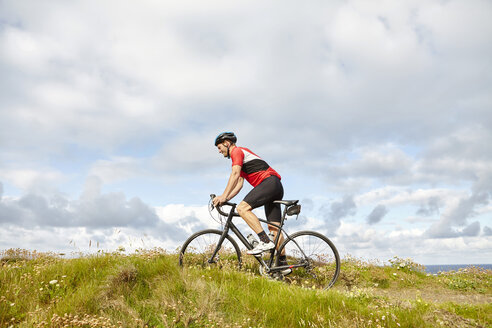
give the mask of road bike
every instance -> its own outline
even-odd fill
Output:
[[[289,272],[287,279],[292,283],[311,288],[330,288],[336,281],[340,272],[340,258],[336,247],[326,236],[314,231],[300,231],[289,235],[283,228],[284,223],[288,216],[299,215],[301,208],[298,200],[278,200],[273,202],[284,206],[280,223],[270,222],[259,218],[260,222],[266,223],[275,227],[284,234],[284,240],[279,246],[280,232],[273,239],[276,248],[253,257],[258,261],[260,274],[271,278],[284,279],[284,272]],[[245,237],[232,221],[240,215],[235,211],[237,204],[228,201],[215,208],[219,214],[226,218],[224,224],[221,216],[222,229],[207,229],[195,233],[186,240],[179,253],[179,265],[185,267],[198,265],[202,267],[215,265],[220,267],[226,263],[232,263],[240,269],[242,262],[242,253],[238,244],[230,233],[231,230],[247,250],[254,248],[252,236]],[[288,263],[280,264],[279,255],[285,253]],[[208,210],[212,213],[214,208],[211,202],[216,195],[212,195]],[[228,213],[223,210],[224,205],[231,208]]]

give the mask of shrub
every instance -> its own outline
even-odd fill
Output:
[[[403,259],[396,256],[394,256],[392,260],[391,258],[389,261],[391,263],[391,267],[396,268],[396,269],[408,272],[424,272],[426,267],[422,265],[415,262],[410,258]]]

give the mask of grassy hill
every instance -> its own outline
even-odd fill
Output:
[[[379,266],[349,258],[344,260],[338,282],[329,290],[316,290],[290,285],[288,280],[276,281],[260,276],[256,264],[245,257],[246,262],[241,270],[230,266],[220,268],[179,268],[177,255],[158,250],[140,251],[130,255],[118,253],[102,253],[70,259],[66,259],[53,255],[21,250],[9,250],[0,253],[0,327],[394,327],[492,327],[492,272],[473,268],[458,272],[434,276],[423,273],[418,264],[395,258],[390,266]]]

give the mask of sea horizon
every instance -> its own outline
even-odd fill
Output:
[[[423,264],[424,267],[425,265],[425,272],[432,274],[437,274],[435,273],[441,272],[458,271],[458,270],[467,268],[472,267],[478,267],[487,270],[492,270],[492,264],[428,264],[430,265]]]

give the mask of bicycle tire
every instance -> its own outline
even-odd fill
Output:
[[[224,231],[213,229],[205,229],[207,230],[200,231],[192,235],[186,240],[181,249],[179,255],[179,266],[203,266],[217,265],[221,267],[228,264],[232,264],[240,269],[242,263],[240,247],[231,236],[227,235],[223,242],[219,251],[216,255],[212,264],[208,262],[223,232]]]
[[[337,250],[334,244],[325,236],[319,233],[312,231],[301,231],[293,234],[280,245],[278,254],[281,254],[285,249],[288,265],[294,265],[305,264],[305,266],[295,267],[292,273],[285,278],[292,283],[310,288],[320,288],[327,289],[333,286],[337,279],[340,272],[340,258]],[[278,256],[276,260],[276,266],[280,265]]]

